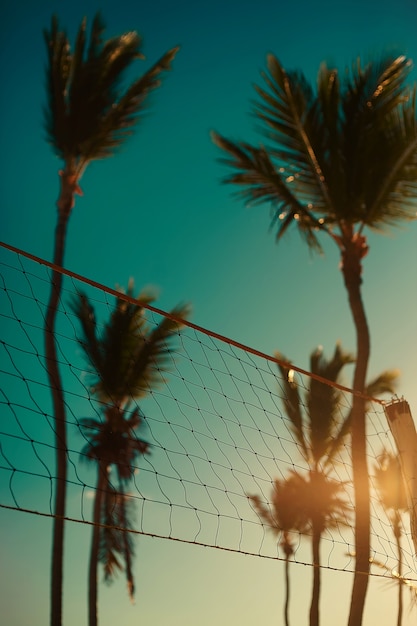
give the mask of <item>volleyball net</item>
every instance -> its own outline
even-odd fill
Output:
[[[286,385],[275,358],[185,322],[173,345],[171,362],[163,384],[151,389],[138,405],[144,418],[138,436],[150,443],[150,452],[136,458],[128,493],[136,511],[136,533],[273,559],[284,559],[279,538],[258,515],[249,496],[256,495],[268,507],[271,502],[274,479],[285,481],[292,471],[306,477],[309,471],[285,408]],[[2,342],[1,348],[0,507],[53,518],[56,483],[55,452],[55,425],[45,363],[43,330],[51,280],[51,263],[3,245],[0,249]],[[89,387],[89,369],[80,346],[80,326],[69,304],[76,292],[85,291],[94,306],[99,328],[105,324],[114,306],[116,291],[64,270],[65,278],[57,317],[56,340],[65,401],[68,439],[67,459],[68,465],[66,518],[73,523],[90,525],[98,469],[87,457],[88,438],[79,423],[84,418],[104,419],[102,407]],[[375,479],[383,450],[397,454],[381,400],[371,398],[367,404],[368,463],[371,486],[371,538],[373,567],[370,575],[392,577],[398,563],[398,549],[389,512],[382,507]],[[354,515],[351,457],[348,437],[328,473],[340,486],[348,510],[343,521],[323,531],[321,567],[348,572],[354,571],[353,519]],[[416,564],[408,514],[401,514],[401,547],[404,579],[417,582]],[[312,565],[309,529],[304,534],[292,532],[295,562]],[[303,413],[307,415],[310,374],[294,366],[291,371],[300,392]],[[337,386],[340,423],[350,413],[353,395],[349,389]],[[157,325],[165,313],[145,305],[149,325]]]

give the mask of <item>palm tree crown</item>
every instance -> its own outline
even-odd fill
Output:
[[[319,69],[316,91],[301,72],[286,72],[274,55],[268,55],[268,72],[263,73],[265,87],[255,86],[260,99],[255,108],[261,131],[270,143],[267,147],[232,142],[213,132],[213,139],[228,155],[223,161],[237,171],[225,180],[243,187],[241,196],[253,203],[271,202],[274,221],[278,223],[277,238],[281,237],[294,222],[310,246],[321,250],[316,231],[325,231],[343,240],[352,236],[352,227],[356,224],[377,229],[394,224],[399,220],[415,218],[417,194],[417,127],[415,111],[415,91],[405,84],[412,62],[403,56],[383,58],[379,61],[362,66],[359,60],[341,81],[338,71],[323,64]]]
[[[114,308],[101,333],[99,333],[94,309],[86,295],[80,292],[72,302],[72,308],[81,325],[82,332],[81,345],[92,370],[90,374],[92,392],[102,402],[122,408],[133,398],[139,399],[145,396],[153,386],[164,382],[162,371],[167,369],[172,358],[170,344],[181,327],[181,320],[189,316],[189,307],[181,305],[174,308],[170,313],[175,319],[163,317],[160,323],[152,328],[147,321],[145,305],[154,301],[150,295],[139,294],[134,304],[120,297],[116,299]],[[126,296],[133,298],[134,283],[130,282]]]
[[[159,86],[161,71],[168,70],[178,48],[173,48],[166,53],[140,78],[123,91],[119,86],[126,71],[136,59],[144,58],[141,52],[142,38],[134,31],[103,41],[104,25],[99,14],[94,17],[88,44],[86,35],[87,21],[85,17],[81,23],[73,51],[65,32],[60,30],[57,18],[53,16],[50,30],[45,30],[44,35],[48,53],[47,81],[48,93],[48,107],[45,113],[46,127],[49,140],[58,156],[72,165],[78,177],[89,161],[110,156],[126,137],[144,109],[144,102],[150,91]]]
[[[304,400],[300,395],[299,387],[293,378],[293,373],[290,366],[279,364],[284,388],[284,396],[283,401],[286,413],[290,420],[293,433],[299,445],[304,458],[309,464],[312,470],[329,470],[336,454],[340,449],[349,431],[349,415],[342,415],[340,409],[340,392],[333,385],[323,383],[312,377],[309,380],[309,386]],[[344,366],[354,362],[354,357],[349,353],[344,352],[339,344],[337,344],[332,358],[329,362],[324,356],[321,348],[317,348],[310,356],[310,372],[331,382],[337,382]],[[277,352],[277,357],[281,363],[287,359]]]

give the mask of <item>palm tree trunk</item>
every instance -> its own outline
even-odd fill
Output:
[[[370,532],[370,495],[366,451],[366,428],[365,399],[354,394],[352,402],[351,423],[352,463],[355,510],[355,550],[356,554],[355,569],[348,626],[361,626],[369,578]],[[363,393],[366,386],[366,378],[370,352],[370,336],[361,291],[361,273],[362,269],[361,260],[365,253],[364,238],[359,235],[353,237],[345,246],[342,256],[342,269],[350,307],[356,329],[357,351],[357,358],[355,367],[353,387],[354,391]]]
[[[317,528],[317,524],[313,523],[312,538],[313,575],[313,587],[310,611],[310,626],[319,626],[319,610],[320,588],[321,579],[320,566],[320,549],[321,531]]]
[[[397,622],[397,626],[402,626],[403,606],[403,580],[402,582],[403,563],[401,545],[401,537],[400,516],[397,510],[395,513],[394,531],[396,542],[398,558],[398,573],[399,577],[398,582],[398,607]]]
[[[53,537],[51,575],[51,605],[50,622],[51,626],[61,626],[62,620],[63,557],[67,467],[66,462],[67,444],[65,410],[64,398],[61,379],[58,366],[57,351],[57,344],[55,334],[56,315],[62,287],[62,275],[59,271],[53,270],[51,280],[51,288],[45,321],[44,333],[45,341],[46,367],[52,397],[55,425],[56,470],[57,474],[53,528]],[[58,209],[58,220],[55,232],[54,251],[53,263],[62,268],[64,255],[67,226],[73,203],[73,195],[69,194],[65,178],[62,174],[60,196],[57,203]]]
[[[290,563],[289,562],[289,558],[286,554],[285,565],[285,595],[284,614],[285,626],[289,626],[289,612],[290,592],[290,588],[289,567]]]
[[[126,495],[122,484],[120,481],[119,488],[119,497],[121,498],[120,507],[120,520],[121,526],[124,530],[122,535],[123,549],[125,565],[125,569],[128,591],[132,603],[134,599],[135,588],[134,577],[132,569],[132,546],[129,541],[128,532],[128,528],[126,512]]]
[[[108,487],[107,465],[101,462],[98,466],[98,473],[97,484],[94,503],[92,537],[91,542],[89,566],[88,608],[89,622],[89,626],[97,626],[98,622],[98,568],[101,524],[102,520],[102,505],[105,491]]]

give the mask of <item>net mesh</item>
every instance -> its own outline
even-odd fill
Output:
[[[188,323],[179,333],[170,356],[169,370],[161,384],[152,387],[140,402],[140,412],[145,417],[138,436],[150,443],[150,453],[139,456],[133,467],[127,494],[136,508],[136,524],[133,532],[274,559],[284,558],[280,543],[256,512],[248,495],[257,495],[266,507],[270,503],[274,479],[285,480],[291,470],[306,476],[309,470],[284,408],[285,384],[274,359]],[[25,254],[1,247],[1,312],[3,335],[1,345],[0,506],[51,518],[56,485],[55,464],[55,428],[46,370],[43,331],[51,277],[51,264]],[[114,291],[65,271],[66,275],[58,312],[56,334],[59,364],[64,389],[68,438],[68,489],[66,518],[90,526],[98,470],[85,453],[89,438],[79,424],[83,417],[103,418],[103,407],[93,396],[89,382],[89,369],[80,346],[80,327],[68,303],[80,288],[87,293],[95,309],[99,328],[106,322],[114,305]],[[395,448],[381,402],[375,399],[368,404],[368,464],[371,474],[371,537],[373,566],[372,575],[391,576],[398,563],[398,551],[389,516],[380,504],[373,471],[384,448],[395,455]],[[324,531],[322,539],[322,567],[350,572],[354,569],[353,516],[347,513],[341,523]],[[348,439],[338,455],[331,471],[331,477],[340,483],[344,498],[353,512],[351,459]],[[408,515],[401,515],[403,575],[413,582],[417,578]],[[301,534],[293,531],[294,562],[312,565],[310,542]],[[352,407],[352,392],[340,387],[339,418],[344,419]],[[294,376],[304,400],[309,384],[309,375],[294,366]],[[158,324],[163,313],[150,307],[146,313],[150,326]]]

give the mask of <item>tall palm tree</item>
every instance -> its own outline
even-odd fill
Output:
[[[120,83],[126,71],[141,55],[141,37],[135,32],[128,32],[103,42],[104,25],[98,13],[93,20],[88,46],[86,33],[87,23],[85,17],[80,26],[73,51],[65,31],[60,30],[57,18],[53,16],[50,30],[45,30],[44,35],[47,51],[47,91],[48,103],[44,114],[48,139],[56,155],[63,160],[63,168],[60,172],[60,193],[57,203],[58,213],[55,233],[53,262],[58,268],[63,265],[68,222],[75,202],[75,195],[82,193],[79,184],[83,173],[91,161],[111,156],[127,137],[143,111],[148,93],[160,85],[159,75],[169,69],[178,48],[174,48],[166,53],[142,76],[125,89],[120,89]],[[62,622],[62,589],[64,526],[66,487],[66,452],[67,446],[65,410],[61,379],[57,361],[57,347],[55,337],[55,322],[62,284],[62,274],[54,269],[51,279],[51,289],[45,321],[45,338],[46,366],[52,397],[55,421],[57,477],[55,501],[51,580],[51,626],[59,626]]]
[[[145,317],[146,310],[143,305],[152,302],[153,298],[142,293],[133,301],[133,282],[130,282],[127,292],[128,301],[121,296],[117,298],[109,319],[100,333],[93,306],[85,294],[79,292],[70,305],[81,326],[82,335],[80,342],[90,368],[91,391],[103,406],[104,422],[91,419],[81,421],[82,432],[87,436],[88,443],[84,450],[86,457],[97,461],[98,471],[89,570],[89,626],[97,626],[97,569],[99,560],[105,565],[105,579],[110,580],[118,565],[117,554],[121,554],[124,560],[130,594],[133,595],[134,587],[131,563],[133,554],[132,545],[125,532],[111,528],[112,525],[128,529],[128,500],[125,489],[132,476],[132,465],[137,456],[148,451],[149,447],[146,442],[134,436],[142,421],[138,407],[131,410],[132,401],[143,398],[157,385],[164,382],[163,372],[167,370],[172,359],[171,345],[181,326],[181,322],[189,313],[188,306],[178,306],[171,311],[172,319],[165,316],[157,326],[151,327]],[[109,468],[114,465],[119,483],[115,489],[110,483]],[[106,527],[100,528],[99,523],[104,523]]]
[[[262,73],[266,86],[256,88],[259,98],[255,111],[262,132],[270,144],[266,147],[231,141],[213,132],[214,142],[228,154],[224,162],[236,171],[225,181],[242,187],[240,195],[253,204],[270,203],[278,241],[294,223],[310,248],[320,251],[319,232],[327,234],[340,250],[342,272],[356,332],[356,362],[353,380],[354,396],[352,415],[352,436],[353,474],[355,497],[355,529],[356,561],[349,622],[349,626],[361,625],[368,580],[370,545],[370,522],[369,485],[366,453],[365,400],[359,394],[364,392],[370,349],[370,336],[362,296],[362,262],[369,249],[363,229],[381,230],[402,220],[415,217],[417,193],[417,128],[415,106],[415,90],[406,83],[412,62],[404,56],[386,56],[379,60],[363,65],[359,60],[340,78],[337,70],[321,64],[315,91],[301,72],[287,72],[273,55],[268,55],[268,72]]]
[[[305,533],[308,527],[308,519],[301,504],[300,495],[300,476],[293,471],[285,480],[274,479],[273,486],[271,505],[267,506],[258,495],[248,495],[259,516],[268,527],[273,531],[275,535],[280,536],[280,546],[283,550],[285,557],[285,587],[284,618],[285,626],[289,626],[290,584],[289,569],[290,559],[294,553],[294,545],[291,539],[291,532]]]
[[[380,463],[374,467],[375,477],[378,495],[381,503],[383,507],[387,512],[392,528],[396,543],[398,559],[398,603],[397,626],[401,626],[403,613],[403,562],[401,545],[402,527],[402,514],[408,511],[408,505],[399,459],[384,449],[380,457]]]

